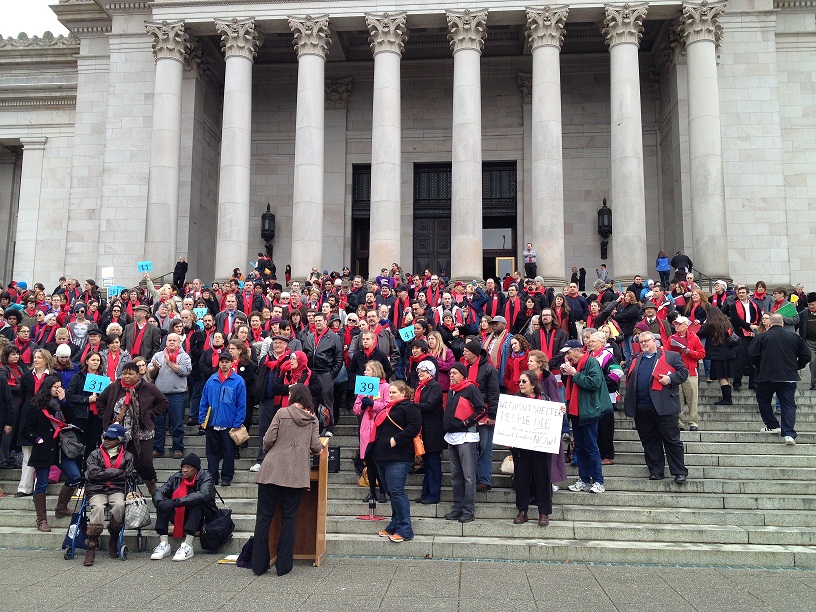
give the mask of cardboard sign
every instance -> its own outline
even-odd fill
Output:
[[[152,261],[141,261],[137,263],[137,270],[141,273],[152,271]]]
[[[113,277],[106,277],[102,279],[102,286],[106,288],[110,288],[110,287],[114,286],[114,281]]]
[[[121,293],[123,291],[127,289],[126,287],[114,285],[115,286],[108,287],[108,298],[118,297]]]
[[[561,403],[501,394],[499,401],[493,439],[494,444],[548,453],[555,453],[559,452],[563,419]]]
[[[408,326],[407,326],[398,330],[400,336],[403,341],[408,342],[415,338],[415,332],[413,324]]]
[[[202,319],[209,311],[207,308],[203,307],[197,307],[199,308],[194,308],[193,311],[197,319]]]
[[[100,394],[111,382],[109,377],[92,374],[87,374],[85,383],[83,389],[84,391],[92,393]]]
[[[355,381],[355,389],[354,391],[356,395],[366,395],[376,399],[380,397],[379,389],[380,385],[380,378],[357,375]]]

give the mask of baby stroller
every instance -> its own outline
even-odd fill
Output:
[[[64,560],[75,559],[77,549],[86,550],[86,533],[88,521],[87,511],[89,506],[83,480],[81,484],[83,495],[77,499],[69,527],[62,545],[64,552]],[[128,500],[137,500],[134,505],[142,506],[139,511],[141,518],[135,522],[141,526],[132,527],[136,532],[137,550],[142,553],[145,544],[141,529],[150,523],[149,510],[146,514],[148,521],[144,521],[142,512],[147,509],[147,503],[142,495],[135,478],[130,478],[127,483],[125,520],[123,528],[120,530],[117,545],[118,558],[124,561],[128,559],[129,549],[124,542],[125,531],[133,525],[128,516]],[[110,521],[109,508],[105,510],[105,523]]]

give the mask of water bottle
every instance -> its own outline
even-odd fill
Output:
[[[68,535],[69,539],[74,539],[76,535],[77,525],[78,524],[74,523],[72,524],[71,524],[68,531]]]
[[[373,499],[370,499],[368,503],[369,509],[369,518],[373,519],[375,517],[376,509],[376,499],[372,498]]]

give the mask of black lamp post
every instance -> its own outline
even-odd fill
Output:
[[[272,252],[273,248],[272,241],[275,236],[275,215],[271,212],[269,203],[268,203],[265,211],[261,217],[261,237],[264,242],[267,255],[272,259]]]
[[[606,197],[603,200],[603,206],[597,211],[598,219],[598,234],[602,237],[601,246],[601,259],[606,260],[608,256],[607,250],[608,246],[608,239],[612,234],[612,211],[607,205]]]

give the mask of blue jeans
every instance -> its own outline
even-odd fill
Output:
[[[622,344],[622,348],[624,356],[624,360],[626,361],[627,365],[631,363],[632,355],[632,335],[624,335]]]
[[[59,466],[65,477],[67,486],[72,487],[78,486],[82,479],[81,473],[75,459],[63,458]],[[50,465],[49,467],[35,468],[36,482],[33,491],[34,495],[46,492],[49,482]]]
[[[442,474],[441,451],[427,452],[423,457],[424,473],[421,498],[435,502],[440,502]]]
[[[172,438],[172,450],[177,451],[184,452],[184,415],[185,393],[172,393],[166,395],[168,402],[168,409],[167,414],[161,415],[155,420],[155,429],[154,450],[163,456],[165,447],[167,423],[168,417],[170,424],[170,431]]]
[[[494,431],[494,426],[479,426],[478,429],[480,438],[479,443],[479,454],[477,462],[477,484],[482,484],[491,485],[492,481],[492,447]]]
[[[575,446],[575,451],[578,457],[579,478],[586,483],[597,482],[603,485],[604,481],[600,454],[597,442],[598,421],[580,426],[576,417],[571,417],[573,428],[573,434]]]
[[[392,518],[385,530],[390,533],[399,535],[405,538],[413,538],[414,534],[412,528],[410,514],[410,502],[405,489],[405,484],[412,464],[408,462],[396,461],[377,461],[377,467],[381,481],[390,495],[392,510]]]
[[[789,436],[795,439],[797,435],[794,429],[796,413],[795,396],[796,382],[763,382],[757,383],[756,394],[759,410],[763,421],[767,427],[773,429],[780,427],[780,423],[774,413],[771,402],[774,393],[776,393],[781,411],[781,436]]]
[[[711,379],[710,375],[711,367],[711,359],[704,359],[703,361],[704,369],[706,377],[706,381]],[[707,338],[700,338],[702,344],[704,348],[706,345]]]

